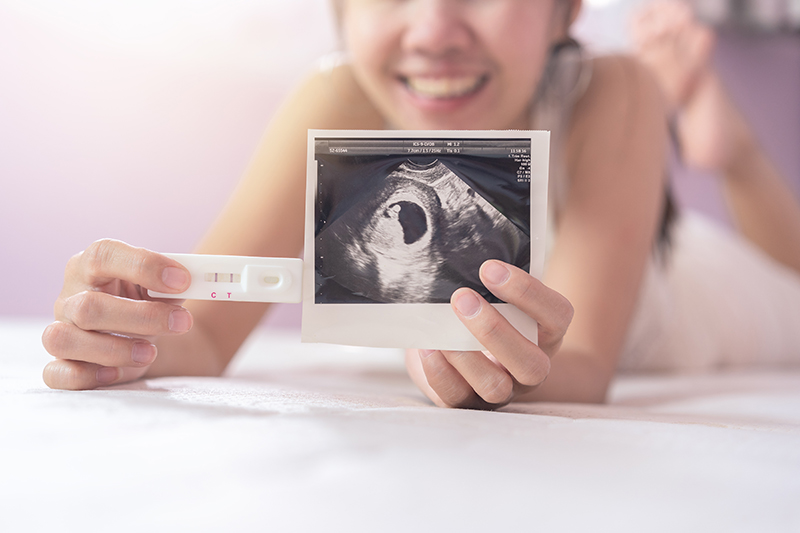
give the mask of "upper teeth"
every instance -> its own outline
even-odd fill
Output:
[[[483,79],[481,76],[464,76],[466,77],[448,78],[443,77],[437,78],[407,78],[407,85],[414,91],[424,96],[435,98],[449,98],[461,96],[469,93],[475,90],[481,83]]]

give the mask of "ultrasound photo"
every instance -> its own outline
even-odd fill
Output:
[[[500,302],[480,282],[478,274],[481,264],[488,259],[498,259],[528,270],[530,261],[530,154],[524,143],[472,140],[468,142],[436,141],[391,140],[368,143],[337,139],[336,143],[318,142],[316,157],[318,174],[315,222],[315,303],[448,303],[453,292],[460,287],[471,287],[491,302]]]

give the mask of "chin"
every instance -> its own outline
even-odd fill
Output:
[[[421,114],[423,116],[410,116],[409,113],[392,123],[400,129],[409,130],[476,130],[507,129],[489,121],[454,114],[450,115],[433,116]]]
[[[386,104],[391,125],[399,129],[414,130],[466,130],[503,129],[504,121],[497,120],[496,110],[491,104],[491,98],[486,92],[487,88],[478,93],[458,98],[440,99],[432,99],[424,98],[409,92],[404,86],[398,90],[396,86],[393,95]]]
[[[401,105],[395,108],[400,111],[391,115],[394,120],[390,123],[400,129],[411,130],[495,130],[528,129],[528,122],[521,119],[508,119],[498,116],[497,110],[484,106],[480,108],[474,107],[470,109],[440,110],[423,109]]]

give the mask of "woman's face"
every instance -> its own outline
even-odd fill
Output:
[[[343,0],[341,18],[343,37],[351,56],[354,72],[364,90],[386,118],[390,126],[405,129],[527,129],[529,125],[529,107],[546,63],[551,44],[565,35],[568,15],[560,0]]]

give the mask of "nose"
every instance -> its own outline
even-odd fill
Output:
[[[406,30],[403,37],[403,45],[406,50],[411,51],[435,58],[442,58],[459,53],[468,47],[472,40],[472,33],[466,20],[459,0],[414,0],[413,9],[409,10]]]

